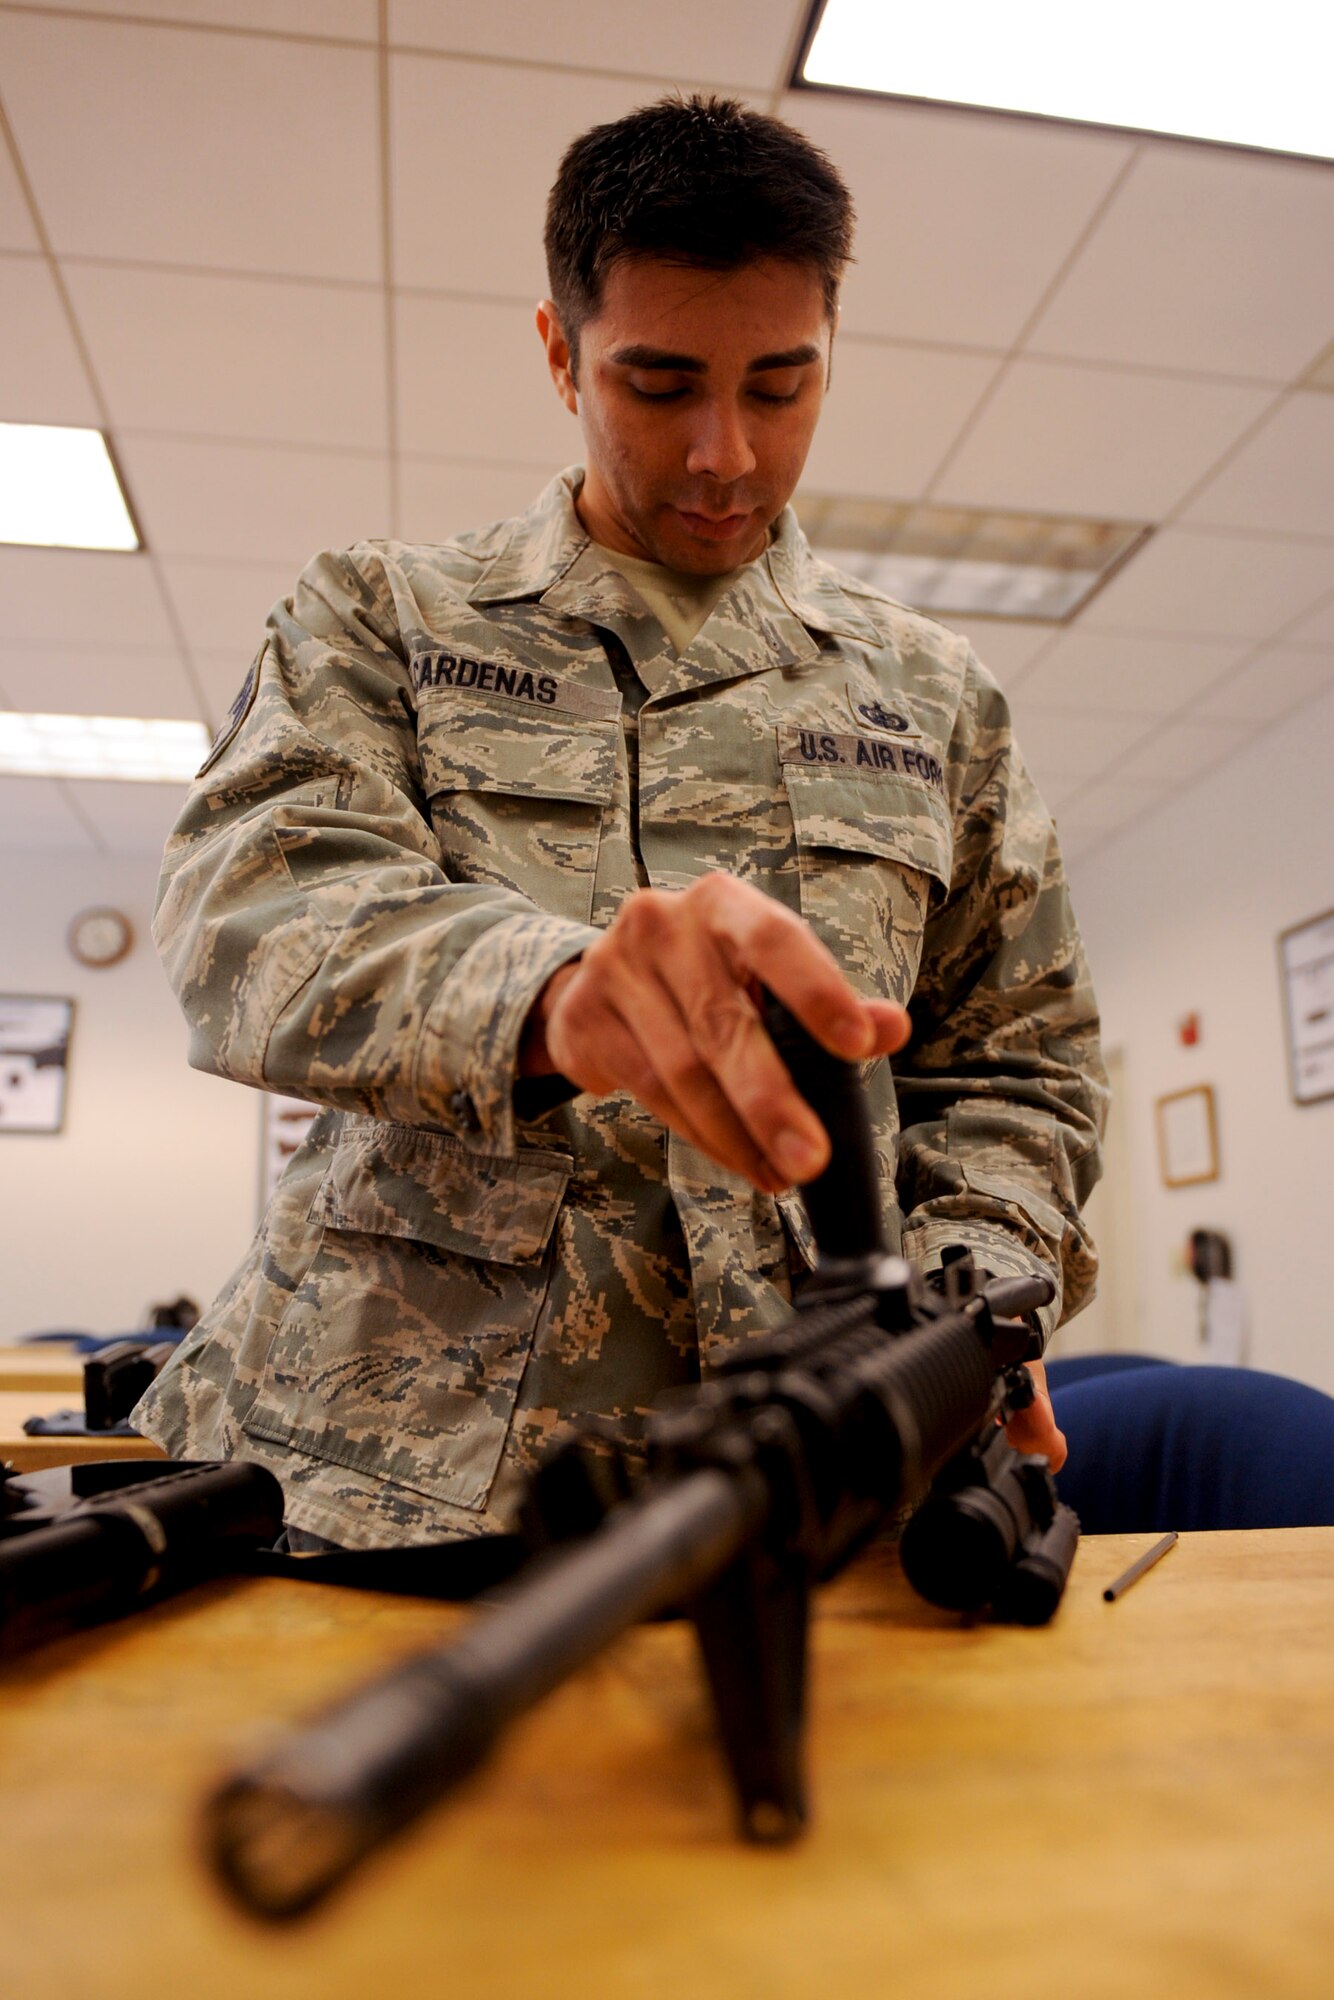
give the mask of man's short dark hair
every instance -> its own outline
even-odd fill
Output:
[[[580,135],[566,150],[548,201],[545,241],[551,293],[576,366],[579,330],[600,308],[607,273],[617,261],[651,257],[725,272],[766,257],[809,266],[820,276],[828,315],[833,319],[842,272],[851,257],[854,211],[849,191],[829,158],[797,129],[731,99],[699,96],[663,99]]]

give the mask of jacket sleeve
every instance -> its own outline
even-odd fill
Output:
[[[155,940],[191,1028],[190,1061],[215,1074],[382,1119],[443,1128],[480,1153],[513,1152],[516,1054],[525,1016],[547,977],[597,935],[585,926],[545,913],[515,891],[449,880],[424,797],[410,679],[391,586],[377,550],[363,544],[352,553],[320,555],[304,572],[293,595],[270,613],[265,642],[168,841],[154,927]],[[550,1086],[523,1085],[543,1099],[523,1107],[536,1116]]]
[[[926,926],[921,970],[910,1007],[913,1039],[894,1063],[902,1124],[897,1186],[905,1218],[904,1253],[932,1269],[949,1242],[967,1242],[979,1263],[1002,1275],[1044,1270],[1057,1281],[1056,1300],[1041,1315],[1045,1334],[1091,1298],[1098,1260],[1079,1211],[1098,1177],[1108,1089],[1099,1051],[1096,1003],[1070,903],[1053,824],[1014,744],[1007,703],[970,655],[951,760],[960,777],[954,792],[954,859],[949,892]]]

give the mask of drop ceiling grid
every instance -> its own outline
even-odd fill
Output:
[[[808,488],[916,498],[943,462],[952,476],[936,498],[1150,517],[1172,524],[1063,632],[970,621],[974,633],[1052,745],[1082,712],[1090,747],[1047,757],[1053,789],[1088,788],[1103,715],[1062,672],[1084,638],[1103,647],[1100,687],[1116,686],[1115,646],[1127,645],[1127,681],[1145,698],[1130,655],[1164,645],[1159,716],[1235,728],[1271,662],[1290,706],[1334,654],[1334,480],[1324,442],[1334,398],[1291,386],[1328,345],[1334,317],[1334,260],[1315,254],[1334,217],[1334,174],[1324,168],[942,111],[783,92],[783,70],[803,9],[742,0],[722,16],[709,0],[670,9],[596,1],[568,20],[536,4],[464,15],[416,0],[388,0],[390,129],[382,131],[374,0],[152,0],[127,22],[109,0],[65,10],[0,3],[0,74],[7,113],[154,552],[157,591],[107,585],[106,559],[0,550],[0,577],[31,588],[32,561],[86,566],[84,582],[29,597],[0,673],[5,698],[29,706],[46,652],[69,650],[68,688],[94,689],[106,648],[142,642],[144,687],[176,656],[183,712],[218,714],[242,673],[267,607],[316,545],[389,530],[394,473],[401,531],[427,537],[511,510],[578,451],[578,433],[548,389],[532,325],[543,192],[563,139],[678,80],[715,76],[803,124],[849,173],[863,220],[830,403],[806,474]],[[10,158],[0,157],[0,276],[18,273],[0,320],[5,379],[31,385],[5,411],[31,421],[90,394]],[[391,374],[397,381],[399,450],[391,459],[387,418]],[[386,350],[386,248],[392,249],[394,348]]]

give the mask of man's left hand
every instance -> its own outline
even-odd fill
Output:
[[[1033,1379],[1036,1393],[1032,1404],[1011,1418],[1006,1426],[1007,1440],[1014,1449],[1023,1453],[1038,1453],[1047,1457],[1052,1473],[1058,1472],[1068,1456],[1067,1440],[1057,1426],[1047,1385],[1044,1364],[1040,1361],[1030,1361],[1026,1365]]]

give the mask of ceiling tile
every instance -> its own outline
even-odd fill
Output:
[[[601,78],[424,57],[400,56],[391,59],[391,122],[395,283],[402,286],[538,300],[547,290],[542,238],[547,195],[562,153],[571,139],[592,125],[621,117],[645,98],[641,85]]]
[[[161,856],[167,837],[186,800],[186,786],[176,784],[115,781],[68,780],[67,785],[80,810],[92,824],[106,852],[113,854]]]
[[[1193,707],[1193,714],[1202,719],[1227,720],[1267,727],[1334,685],[1334,644],[1325,653],[1279,647],[1267,650],[1211,690]]]
[[[803,0],[732,0],[721,9],[714,0],[678,0],[670,7],[640,7],[628,22],[624,0],[581,0],[578,8],[553,8],[547,0],[531,0],[497,9],[440,5],[440,0],[389,0],[390,43],[479,56],[522,56],[525,61],[631,73],[660,79],[703,76],[729,84],[775,90],[786,81],[786,67],[797,29],[807,10]]]
[[[1111,519],[1160,519],[1273,400],[1269,389],[1190,381],[1147,373],[1019,360],[1009,370],[936,485],[941,498],[957,503],[1078,514]]]
[[[175,642],[147,556],[0,546],[0,600],[5,606],[4,644],[55,642],[93,646],[141,644],[168,651]]]
[[[802,482],[805,491],[900,499],[917,498],[995,372],[996,362],[983,357],[857,340],[840,340],[835,349],[832,384]]]
[[[553,467],[524,469],[406,458],[400,465],[400,525],[402,540],[436,543],[464,530],[521,513],[536,497],[552,476]]]
[[[1075,796],[1068,797],[1057,816],[1058,829],[1063,833],[1068,825],[1107,830],[1132,823],[1145,811],[1175,795],[1170,782],[1127,778],[1119,768],[1114,775],[1083,786]]]
[[[1032,662],[1059,637],[1059,629],[1049,624],[1018,620],[990,619],[944,613],[941,622],[966,636],[982,664],[1007,688],[1023,679]]]
[[[117,443],[146,537],[157,553],[170,556],[197,556],[266,563],[283,559],[299,567],[321,549],[386,535],[389,530],[388,467],[384,457],[231,443],[186,441],[123,433]]]
[[[0,12],[0,60],[9,115],[50,237],[57,252],[200,267],[374,280],[382,275],[375,51],[97,20]]]
[[[246,679],[250,663],[262,636],[263,614],[255,621],[248,650],[239,649],[222,652],[198,652],[193,655],[193,665],[204,689],[208,707],[208,721],[211,733],[229,712]]]
[[[55,284],[44,258],[0,257],[0,420],[97,427],[101,418]]]
[[[1326,165],[1288,162],[1220,148],[1153,144],[1146,149],[1030,338],[1033,351],[1252,376],[1283,383],[1301,371],[1329,337],[1334,320],[1334,176]]]
[[[97,852],[96,844],[65,795],[61,784],[52,779],[30,778],[0,775],[0,848],[52,852],[68,851]]]
[[[1010,347],[1133,148],[1126,140],[977,114],[800,92],[784,97],[781,113],[826,148],[852,189],[858,212],[857,261],[848,272],[842,304],[846,330],[1002,349]]]
[[[1058,712],[1027,701],[1022,688],[1011,698],[1017,738],[1024,756],[1041,789],[1056,792],[1063,781],[1096,776],[1145,734],[1146,724],[1144,718],[1087,713]]]
[[[1196,698],[1240,659],[1244,643],[1230,645],[1202,640],[1170,639],[1074,630],[1062,633],[1042,660],[1022,677],[1021,687],[1023,700],[1060,709],[1083,709],[1145,717],[1168,715]]]
[[[1139,824],[1156,809],[1179,795],[1179,790],[1166,783],[1157,784],[1125,779],[1118,773],[1116,777],[1081,787],[1077,795],[1066,800],[1054,814],[1057,832],[1066,866],[1080,861],[1121,832]],[[1071,868],[1070,877],[1076,911],[1079,907],[1079,878],[1077,870]]]
[[[1177,795],[1168,785],[1133,784],[1126,782],[1109,782],[1083,789],[1056,812],[1054,819],[1077,913],[1081,905],[1080,863],[1121,833],[1141,823],[1145,817]]]
[[[27,201],[9,150],[0,137],[0,249],[16,251],[39,251],[40,244]]]
[[[1168,528],[1160,531],[1125,564],[1091,603],[1080,622],[1085,629],[1102,631],[1129,630],[1230,640],[1268,638],[1328,593],[1334,546]]]
[[[1281,636],[1286,644],[1302,647],[1334,648],[1334,592],[1306,617],[1300,620]]]
[[[1316,392],[1298,392],[1287,398],[1259,430],[1207,485],[1179,518],[1186,522],[1334,537],[1334,396]]]
[[[582,436],[577,421],[564,409],[552,384],[530,305],[402,297],[396,302],[400,435],[422,455],[549,465],[553,470],[582,457]]]
[[[22,647],[7,645],[0,652],[0,689],[13,707],[30,712],[198,719],[198,705],[178,652],[143,647],[112,650],[71,646]]]
[[[292,594],[301,562],[226,563],[167,558],[161,564],[165,586],[196,661],[205,653],[221,654],[232,661],[231,685],[222,709],[229,704],[263,638],[265,622],[272,605]]]
[[[1193,719],[1156,726],[1147,740],[1120,761],[1117,775],[1129,781],[1140,780],[1170,783],[1178,787],[1193,782],[1255,736],[1254,728],[1237,722],[1216,719],[1204,721]]]
[[[172,22],[240,28],[260,31],[375,41],[377,34],[377,0],[77,0],[78,11],[83,13],[133,15]]]
[[[384,307],[380,291],[75,263],[65,269],[71,297],[114,422],[125,427],[273,441],[387,449]]]

